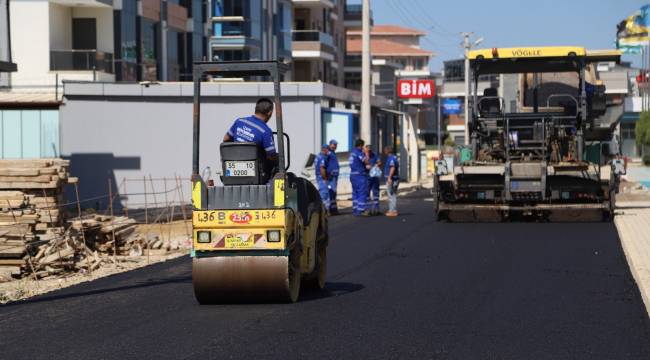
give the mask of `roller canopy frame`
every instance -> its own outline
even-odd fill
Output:
[[[281,97],[280,81],[280,77],[289,70],[287,65],[278,61],[235,61],[231,62],[195,62],[193,65],[193,83],[194,87],[193,108],[193,162],[192,179],[199,179],[200,143],[200,127],[201,81],[205,75],[236,77],[259,76],[269,76],[274,84],[274,97],[277,134],[279,165],[280,172],[284,173],[285,169],[285,157],[284,138]]]

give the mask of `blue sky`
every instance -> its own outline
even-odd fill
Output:
[[[470,31],[484,39],[479,47],[537,46],[548,45],[576,45],[594,49],[614,48],[616,24],[650,1],[648,0],[452,0],[443,1],[434,0],[370,0],[375,24],[393,24],[416,28],[428,31],[427,39],[421,42],[422,47],[433,51],[438,55],[431,61],[431,70],[440,72],[442,61],[462,56],[460,31]],[[640,63],[639,55],[624,56],[624,60],[632,61],[636,64]],[[347,3],[360,3],[360,0],[354,0]]]

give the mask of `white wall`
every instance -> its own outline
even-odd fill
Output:
[[[14,57],[14,62],[18,64],[18,71],[11,75],[13,86],[31,86],[45,83],[54,84],[54,80],[48,77],[49,67],[49,5],[47,0],[34,0],[32,1],[10,1],[12,50]]]
[[[43,0],[10,1],[12,50],[14,62],[18,64],[18,71],[10,75],[13,90],[18,92],[49,91],[53,92],[56,79],[56,72],[50,71],[50,50],[65,49],[72,49],[72,18],[73,14],[78,17],[97,17],[98,46],[100,50],[113,53],[113,26],[112,9],[108,7],[99,7],[95,8],[87,7],[77,9],[60,5]],[[59,71],[59,87],[66,80],[93,81],[93,75],[91,71]],[[104,81],[115,81],[115,75],[97,72],[97,80]]]
[[[72,8],[52,3],[49,6],[49,28],[50,50],[66,50],[72,48],[72,23],[71,25]]]
[[[113,14],[113,10],[110,8],[77,7],[72,9],[72,18],[96,18],[97,46],[97,50],[114,54],[114,37]]]

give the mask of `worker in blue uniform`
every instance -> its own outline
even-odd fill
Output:
[[[330,203],[329,210],[331,215],[335,215],[338,214],[338,210],[336,198],[337,196],[337,190],[339,171],[340,168],[336,153],[338,143],[335,139],[329,140],[329,153],[327,163],[327,169],[326,169],[329,181],[329,197]]]
[[[379,204],[380,206],[380,200],[379,196],[380,192],[380,179],[382,174],[380,166],[381,166],[381,162],[377,154],[373,152],[370,143],[366,147],[366,152],[368,155],[368,164],[370,168],[368,171],[368,194],[369,204],[368,206],[370,215],[378,215],[380,211]]]
[[[385,215],[391,217],[398,216],[397,207],[397,191],[399,184],[399,162],[396,156],[393,152],[393,146],[386,146],[384,149],[384,153],[386,157],[386,163],[384,171],[384,175],[386,182],[386,188],[388,200],[388,206],[389,208]]]
[[[278,165],[278,155],[276,150],[273,136],[273,132],[267,124],[273,113],[273,102],[267,98],[261,98],[256,103],[254,115],[249,116],[236,119],[223,138],[223,142],[252,142],[263,148],[266,154],[265,165],[265,169],[269,171]]]
[[[350,178],[352,189],[353,215],[358,216],[367,216],[368,214],[367,208],[368,198],[368,178],[367,174],[368,164],[368,159],[367,155],[364,151],[364,141],[358,138],[355,142],[355,146],[350,155],[349,161],[350,165]]]
[[[316,157],[314,164],[316,181],[317,181],[319,192],[324,205],[326,209],[330,209],[329,183],[329,179],[327,171],[327,167],[329,151],[329,148],[327,144],[323,145],[320,153]]]

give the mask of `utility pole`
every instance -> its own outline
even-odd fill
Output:
[[[469,39],[472,34],[471,32],[464,32],[460,34],[463,36],[464,60],[464,79],[465,83],[464,110],[464,144],[469,146],[469,100],[470,92],[469,69],[469,57],[470,43]]]
[[[441,139],[441,121],[442,123],[441,114],[441,103],[442,99],[440,95],[440,90],[436,90],[437,98],[437,144],[438,146],[439,154],[442,154]]]
[[[370,66],[371,62],[370,55],[370,0],[363,0],[362,9],[362,84],[361,93],[362,91],[360,122],[360,136],[367,142],[372,142],[371,135],[371,107],[370,103],[371,81]]]

